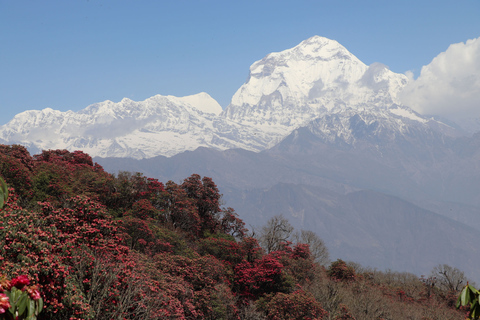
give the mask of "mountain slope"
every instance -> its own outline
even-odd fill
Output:
[[[334,259],[340,258],[358,262],[365,266],[372,266],[381,269],[392,269],[400,271],[408,271],[419,275],[428,273],[436,264],[443,263],[456,266],[474,278],[477,271],[474,266],[480,262],[478,256],[470,254],[477,251],[475,243],[480,237],[477,230],[414,205],[398,198],[367,190],[339,194],[322,188],[303,185],[280,183],[266,189],[254,189],[245,191],[231,204],[240,209],[246,222],[255,226],[264,224],[271,215],[282,214],[297,228],[315,231],[326,243]]]

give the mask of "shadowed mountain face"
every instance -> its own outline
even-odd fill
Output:
[[[367,190],[353,192],[346,194],[340,194],[317,187],[280,183],[266,190],[250,190],[242,193],[242,198],[236,197],[232,201],[234,206],[242,208],[245,220],[264,224],[270,214],[284,214],[296,228],[315,231],[326,243],[333,258],[344,258],[366,265],[402,271],[409,271],[418,274],[426,273],[440,261],[452,265],[462,264],[463,270],[471,275],[475,275],[478,258],[471,255],[476,249],[476,240],[478,240],[478,231],[395,197]]]

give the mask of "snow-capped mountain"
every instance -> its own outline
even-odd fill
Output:
[[[201,93],[196,95],[179,98],[178,97],[157,95],[139,103],[126,98],[117,103],[110,101],[93,104],[78,112],[69,111],[62,112],[46,108],[39,111],[26,111],[15,116],[13,120],[0,128],[0,137],[10,143],[17,143],[25,145],[34,150],[43,149],[57,149],[82,150],[92,155],[143,158],[150,157],[160,154],[170,156],[183,151],[194,149],[200,146],[217,147],[210,143],[214,134],[213,121],[222,111],[220,105],[206,93]]]
[[[325,114],[341,112],[349,108],[358,109],[370,109],[387,108],[398,101],[397,94],[407,83],[407,76],[393,73],[384,65],[377,63],[367,66],[336,41],[316,36],[304,41],[294,48],[277,53],[271,53],[261,60],[254,63],[250,68],[250,74],[247,81],[235,94],[223,115],[228,119],[254,127],[260,127],[269,133],[272,140],[267,143],[271,146],[295,128],[305,125],[310,121]]]
[[[181,98],[159,95],[137,102],[126,98],[117,103],[109,101],[94,104],[78,112],[61,112],[50,109],[23,112],[5,125],[0,127],[0,138],[7,143],[25,144],[33,153],[43,149],[54,149],[83,150],[93,156],[147,158],[159,155],[170,156],[200,147],[208,147],[220,150],[239,148],[255,151],[265,150],[275,145],[297,128],[305,126],[315,119],[320,119],[325,136],[332,135],[333,130],[340,134],[342,127],[335,123],[328,123],[328,119],[334,119],[330,115],[361,112],[371,118],[388,116],[394,126],[405,127],[412,116],[412,111],[405,107],[398,106],[397,94],[407,83],[407,77],[390,71],[386,66],[377,63],[367,66],[337,42],[316,36],[302,42],[295,47],[281,52],[269,54],[251,66],[249,78],[234,95],[229,106],[223,111],[218,103],[206,93]],[[429,121],[416,114],[416,119],[425,124]]]

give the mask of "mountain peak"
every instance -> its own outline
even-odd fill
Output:
[[[326,112],[338,112],[347,108],[385,108],[397,102],[397,92],[407,83],[407,79],[404,75],[392,73],[384,64],[375,63],[370,66],[366,65],[336,41],[320,36],[313,36],[294,47],[283,51],[269,54],[262,59],[254,63],[250,68],[250,75],[245,84],[236,92],[224,113],[225,118],[247,124],[252,124],[256,126],[268,126],[277,133],[290,130],[294,127],[302,126]]]
[[[219,103],[215,100],[208,94],[203,92],[197,94],[186,96],[178,98],[174,97],[178,100],[196,107],[199,110],[205,113],[212,113],[218,115],[223,111]],[[168,96],[171,97],[173,96]]]
[[[350,53],[346,48],[336,41],[320,36],[314,36],[303,41],[296,46],[292,48],[279,52],[269,54],[259,62],[271,59],[284,60],[307,60],[311,59],[315,60],[318,59],[323,61],[333,59],[352,59],[360,62],[357,58]]]
[[[342,52],[348,54],[346,55],[351,55],[346,48],[336,41],[324,37],[318,36],[314,36],[310,38],[303,41],[298,45],[291,50],[301,50],[307,53],[309,53],[313,56],[323,57],[328,54],[332,52]]]

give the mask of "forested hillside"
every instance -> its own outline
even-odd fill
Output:
[[[353,262],[330,261],[321,237],[303,230],[294,230],[282,216],[273,217],[261,230],[249,231],[233,209],[222,207],[221,193],[212,179],[193,174],[179,184],[171,181],[161,182],[138,173],[121,172],[116,175],[109,174],[88,155],[80,151],[52,150],[31,156],[24,147],[16,145],[0,145],[0,174],[9,186],[9,196],[0,214],[0,295],[0,318],[8,316],[8,309],[15,301],[7,301],[3,292],[14,290],[19,278],[26,282],[30,299],[38,301],[38,291],[44,304],[38,319],[356,319],[464,319],[466,310],[455,310],[455,301],[466,280],[461,271],[442,264],[420,279],[413,274],[367,269]]]

